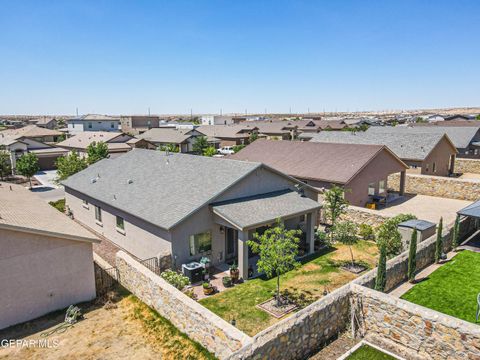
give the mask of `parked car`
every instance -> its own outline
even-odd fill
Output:
[[[233,146],[224,146],[218,150],[218,153],[224,155],[229,155],[234,154]]]

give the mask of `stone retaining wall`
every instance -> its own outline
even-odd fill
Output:
[[[480,359],[480,327],[461,320],[370,289],[351,284],[352,295],[360,305],[361,311],[359,315],[366,335],[364,339],[387,350],[403,356],[408,359]]]
[[[455,165],[455,172],[466,173],[473,173],[480,174],[480,160],[478,159],[477,159],[456,158]]]
[[[160,277],[149,270],[123,251],[119,251],[116,256],[116,264],[121,284],[146,304],[173,323],[179,330],[185,333],[191,338],[201,344],[220,359],[225,359],[243,346],[251,343],[252,339],[242,332],[175,288]]]
[[[375,228],[381,225],[384,221],[388,219],[389,217],[381,215],[374,210],[352,206],[348,206],[345,214],[341,216],[341,220],[348,220],[360,225],[361,224],[367,224]]]
[[[407,174],[405,188],[405,192],[409,193],[440,197],[463,200],[473,201],[477,201],[480,193],[480,181],[465,179],[459,179],[453,178],[432,176],[411,174]],[[389,176],[388,181],[389,186],[398,192],[400,175],[394,174]]]

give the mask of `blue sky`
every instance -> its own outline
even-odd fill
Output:
[[[146,113],[149,106],[152,113],[196,113],[237,112],[289,112],[324,111],[400,109],[480,105],[480,1],[424,1],[418,0],[378,1],[247,1],[182,0],[168,1],[21,1],[0,0],[0,114],[74,114],[77,106],[80,113]]]

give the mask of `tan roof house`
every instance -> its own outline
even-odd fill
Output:
[[[261,162],[312,186],[320,190],[329,188],[335,185],[340,186],[346,189],[345,197],[351,205],[364,206],[373,200],[372,198],[387,197],[388,184],[387,180],[389,175],[395,173],[401,173],[403,180],[407,166],[391,151],[387,147],[379,145],[367,145],[316,143],[293,141],[257,140],[229,158],[248,161]],[[403,195],[404,185],[399,194]]]
[[[91,300],[96,297],[93,263],[92,243],[99,241],[95,236],[35,195],[21,186],[0,182],[0,329],[36,318],[45,314],[81,302]]]
[[[153,128],[137,136],[137,138],[146,140],[158,147],[166,145],[174,145],[178,148],[180,152],[185,153],[189,153],[193,152],[193,146],[195,142],[197,137],[202,136],[202,134],[196,130],[192,129],[180,129],[169,127],[162,128]]]
[[[63,182],[66,194],[66,202],[76,219],[140,259],[170,256],[174,267],[181,269],[182,265],[208,257],[215,266],[223,266],[227,263],[237,262],[243,278],[247,279],[249,267],[255,267],[254,256],[249,253],[246,241],[260,228],[274,224],[277,218],[282,218],[288,228],[302,229],[305,234],[302,247],[306,253],[313,252],[315,222],[320,205],[317,201],[317,190],[264,164],[175,153],[135,149],[118,158],[101,160]]]
[[[231,146],[244,144],[248,144],[251,133],[257,133],[259,128],[255,125],[240,123],[242,124],[230,125],[204,125],[197,128],[196,130],[211,139],[220,139],[220,146]]]

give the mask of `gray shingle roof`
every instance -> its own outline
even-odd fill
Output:
[[[226,220],[241,230],[257,226],[274,221],[278,218],[282,218],[307,212],[312,211],[321,207],[320,203],[308,198],[300,196],[296,191],[280,191],[261,195],[213,204],[213,212]]]
[[[473,217],[478,218],[480,218],[480,200],[479,200],[458,211],[457,214],[460,215]]]
[[[66,186],[163,228],[170,229],[189,215],[212,200],[235,183],[262,165],[258,163],[252,163],[223,159],[219,159],[183,154],[171,154],[167,156],[164,152],[150,150],[136,149],[114,159],[105,159],[72,176],[62,183]]]
[[[426,230],[433,227],[437,227],[435,223],[429,221],[423,220],[411,219],[413,220],[408,220],[403,222],[398,225],[399,227],[403,227],[415,229],[422,231]]]
[[[435,147],[440,141],[444,135],[443,133],[405,133],[401,132],[397,133],[385,132],[357,132],[325,131],[314,135],[310,142],[328,142],[354,144],[370,144],[385,145],[401,159],[419,160],[423,161],[426,157]]]
[[[439,126],[397,126],[395,127],[372,127],[367,130],[367,133],[387,133],[398,134],[403,133],[410,134],[414,133],[419,134],[447,134],[450,139],[456,148],[467,148],[471,142],[475,141],[476,136],[479,131],[479,127],[461,127]],[[480,140],[480,136],[477,136],[479,140]]]

